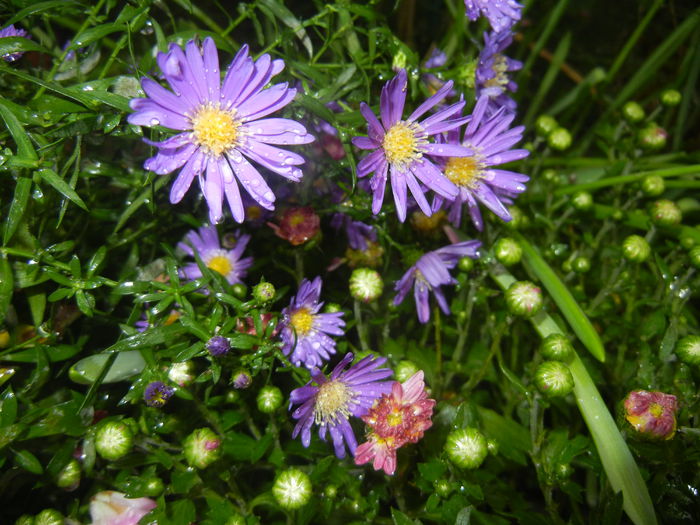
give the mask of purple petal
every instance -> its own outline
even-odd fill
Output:
[[[210,222],[214,224],[219,223],[223,216],[222,210],[223,196],[223,182],[221,173],[219,167],[220,162],[226,163],[226,159],[222,157],[208,159],[206,174],[202,189],[209,208],[209,214]]]
[[[176,179],[171,188],[170,195],[170,202],[174,204],[180,202],[191,185],[193,179],[202,169],[201,165],[204,159],[204,155],[199,151],[195,151],[193,147],[189,158],[183,155],[181,158],[188,158],[184,166],[177,176]]]
[[[234,158],[228,157],[231,165],[238,179],[244,188],[257,203],[264,208],[269,209],[274,209],[275,196],[259,172],[242,156]]]
[[[191,124],[187,118],[182,115],[173,112],[161,106],[154,101],[146,98],[132,99],[129,106],[135,111],[126,118],[130,124],[151,127],[161,125],[168,128],[178,130],[183,130],[192,129]]]
[[[371,182],[373,193],[372,211],[374,215],[378,214],[382,206],[384,198],[387,179],[388,163],[384,160],[380,167],[375,171],[375,175],[372,177]]]
[[[398,217],[401,223],[405,221],[407,209],[407,194],[406,175],[400,172],[393,166],[391,168],[391,184]]]
[[[455,144],[432,143],[421,146],[421,150],[426,153],[434,156],[449,157],[467,157],[474,156],[474,151],[466,147]]]
[[[239,117],[245,122],[264,117],[286,106],[293,100],[296,95],[296,90],[288,88],[286,83],[282,84],[277,84],[251,97],[244,102],[237,108]]]
[[[384,137],[385,133],[384,129],[374,113],[365,102],[360,103],[360,111],[368,124],[368,135],[371,140],[381,143]]]
[[[352,143],[360,149],[367,150],[373,150],[378,148],[382,144],[367,137],[359,136],[352,138]]]
[[[407,121],[415,121],[445,98],[452,88],[453,86],[453,81],[448,81],[434,94],[427,99],[408,117]]]
[[[218,53],[214,40],[210,37],[206,37],[202,46],[202,51],[204,63],[204,69],[206,78],[205,82],[208,89],[207,93],[209,101],[217,101],[220,97],[220,88],[221,82],[219,66]]]
[[[170,91],[166,89],[156,82],[148,78],[142,78],[141,83],[142,87],[147,96],[159,105],[175,113],[185,116],[186,113],[192,109],[188,102],[180,96],[175,95]]]
[[[512,217],[509,211],[501,202],[497,196],[486,184],[478,184],[473,190],[474,196],[488,208],[498,216],[505,221],[510,221]]]
[[[449,200],[453,200],[458,195],[459,191],[457,187],[431,162],[425,158],[412,163],[410,167],[411,172],[422,182],[432,190]]]

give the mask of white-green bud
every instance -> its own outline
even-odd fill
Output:
[[[570,342],[563,334],[554,333],[544,338],[540,346],[540,352],[547,360],[563,361],[567,361],[572,357],[574,350]]]
[[[396,381],[403,383],[405,381],[414,375],[419,369],[416,364],[411,361],[407,360],[403,360],[398,363],[394,370]]]
[[[56,485],[60,488],[71,491],[78,487],[81,477],[81,472],[80,465],[76,459],[71,459],[58,474],[56,480]]]
[[[476,469],[482,464],[488,453],[488,442],[484,435],[476,428],[470,427],[453,431],[448,434],[445,446],[445,450],[450,460],[459,467],[467,469]]]
[[[256,400],[258,409],[262,412],[268,414],[272,413],[278,409],[282,405],[283,397],[281,390],[275,386],[269,385],[260,389]]]
[[[516,315],[530,318],[542,308],[543,300],[541,289],[533,283],[528,281],[517,281],[510,286],[506,292],[506,302],[510,312]]]
[[[504,224],[507,229],[516,230],[522,229],[528,225],[529,219],[521,209],[516,206],[510,206],[508,211],[510,212],[512,219]]]
[[[668,107],[673,107],[678,105],[682,101],[682,96],[680,92],[674,89],[667,89],[662,92],[660,97],[662,104]]]
[[[376,300],[381,296],[383,288],[383,281],[379,273],[375,270],[367,268],[356,268],[352,273],[349,282],[350,293],[353,298],[365,302],[370,302]]]
[[[574,258],[571,264],[572,270],[576,273],[586,273],[590,270],[591,266],[590,260],[588,258],[581,256]]]
[[[107,460],[114,461],[119,459],[130,452],[133,444],[133,433],[131,428],[126,422],[110,420],[103,423],[98,427],[95,437],[95,449],[98,455]]]
[[[572,391],[574,384],[573,377],[568,367],[563,363],[559,361],[546,361],[539,365],[536,371],[535,378],[535,382],[538,389],[541,393],[548,397],[559,397],[567,395]]]
[[[273,284],[268,282],[263,281],[254,286],[252,294],[255,301],[261,304],[264,304],[272,300],[275,296],[276,290]]]
[[[58,510],[52,509],[44,509],[38,514],[34,517],[34,525],[64,525],[65,521],[64,517]]]
[[[168,370],[168,379],[181,387],[183,387],[189,384],[194,380],[193,369],[193,365],[191,361],[185,361],[183,362],[173,363]]]
[[[547,142],[549,146],[553,149],[560,151],[564,151],[570,147],[572,142],[572,138],[570,133],[566,128],[558,127],[549,134],[547,138]]]
[[[571,203],[574,208],[581,211],[585,211],[591,208],[593,204],[593,197],[589,192],[585,191],[578,191],[572,195],[571,199]]]
[[[305,473],[298,469],[292,468],[281,472],[275,480],[272,489],[272,494],[280,507],[290,510],[300,508],[309,502],[312,494],[312,488],[309,476]]]
[[[15,521],[14,525],[34,525],[34,516],[33,516],[26,514],[21,516]]]
[[[540,115],[537,119],[535,123],[535,130],[537,134],[543,137],[547,137],[555,130],[559,127],[558,123],[555,118],[548,115]]]
[[[646,261],[651,253],[651,249],[649,244],[646,239],[638,235],[630,235],[623,241],[622,250],[624,258],[632,262],[639,263]]]
[[[665,190],[665,183],[663,178],[657,175],[649,175],[642,179],[641,188],[645,195],[649,196],[654,197],[661,195]]]
[[[691,264],[694,268],[700,268],[700,246],[694,246],[689,252],[689,256]]]
[[[623,114],[624,118],[630,122],[634,123],[642,121],[645,117],[645,112],[641,105],[634,101],[630,101],[625,103],[622,109]]]
[[[696,335],[688,335],[679,340],[676,344],[675,352],[681,362],[693,366],[700,366],[700,336]]]
[[[197,429],[186,438],[183,444],[183,451],[188,464],[199,469],[204,469],[218,459],[221,454],[221,441],[218,435],[214,433],[211,429],[205,427]]]
[[[505,266],[511,266],[519,263],[522,257],[522,249],[518,242],[514,239],[509,237],[502,237],[494,244],[494,254],[496,259]]]
[[[666,131],[657,124],[652,122],[647,125],[638,131],[638,141],[640,146],[645,149],[652,150],[662,149],[666,145],[668,134]]]
[[[666,199],[661,199],[654,202],[651,207],[651,219],[654,224],[665,226],[676,225],[680,223],[682,219],[682,213],[680,209],[673,201]]]

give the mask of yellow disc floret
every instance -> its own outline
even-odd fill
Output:
[[[229,258],[225,255],[221,254],[222,255],[216,255],[209,260],[206,264],[208,268],[221,274],[221,275],[228,276],[233,269],[233,266]]]
[[[414,160],[420,158],[421,154],[418,148],[420,141],[416,134],[419,130],[417,124],[410,124],[403,121],[399,121],[392,126],[386,133],[382,143],[387,161],[391,164],[405,165]]]
[[[336,420],[341,414],[347,418],[350,415],[349,406],[354,392],[342,381],[332,380],[321,385],[316,396],[316,402],[314,408],[314,419],[317,424],[326,423]]]
[[[457,186],[470,188],[474,186],[477,181],[481,178],[482,167],[476,157],[450,157],[447,163],[444,172],[448,179]]]
[[[236,146],[240,135],[241,122],[235,118],[235,110],[223,110],[216,104],[209,103],[198,108],[191,118],[192,128],[195,141],[207,154],[218,156]]]
[[[491,68],[494,74],[494,77],[489,79],[484,82],[485,87],[505,87],[510,82],[507,74],[508,66],[506,57],[500,54],[496,54],[493,59],[493,64]]]
[[[296,331],[299,336],[305,335],[313,328],[314,316],[308,309],[303,307],[291,314],[290,319],[290,324]]]

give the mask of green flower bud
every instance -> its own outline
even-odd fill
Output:
[[[312,494],[312,488],[309,476],[299,469],[291,468],[280,473],[275,480],[272,489],[272,494],[280,507],[290,510],[300,508],[309,502]]]
[[[435,493],[442,498],[445,498],[449,496],[453,489],[452,485],[447,479],[441,479],[434,482]]]
[[[682,101],[682,96],[680,92],[674,89],[667,89],[662,92],[660,97],[662,104],[668,107],[673,107],[678,105]]]
[[[563,334],[553,333],[543,339],[539,349],[545,359],[557,361],[567,361],[572,357],[574,350],[570,342]]]
[[[338,489],[336,485],[330,484],[328,485],[327,485],[324,491],[324,495],[326,498],[333,499],[337,496]]]
[[[466,469],[476,469],[482,464],[488,453],[488,444],[484,435],[476,428],[470,427],[453,431],[448,434],[445,446],[445,450],[450,460],[459,467]]]
[[[241,283],[237,283],[232,285],[231,289],[232,293],[236,298],[241,299],[245,299],[247,294],[247,287],[245,284]]]
[[[695,245],[696,243],[695,238],[691,236],[684,232],[680,236],[679,240],[682,247],[687,250],[691,250]]]
[[[663,178],[659,176],[654,176],[650,175],[643,178],[641,184],[641,188],[645,195],[649,196],[654,197],[661,195],[665,190],[665,183]]]
[[[506,292],[506,302],[510,312],[515,315],[526,317],[532,317],[542,308],[543,300],[541,289],[531,282],[527,281],[517,281],[510,286]]]
[[[30,515],[26,514],[21,516],[16,520],[14,525],[34,525],[34,517]]]
[[[566,463],[560,463],[556,465],[554,474],[558,480],[565,480],[569,478],[572,474],[573,470],[570,464]]]
[[[519,230],[525,228],[529,224],[529,219],[521,209],[516,206],[510,206],[509,209],[512,219],[504,224],[507,229],[515,230]]]
[[[577,273],[581,274],[586,273],[590,270],[591,266],[590,260],[588,258],[581,256],[575,258],[572,262],[572,270]]]
[[[356,268],[352,273],[349,282],[349,287],[351,295],[354,299],[366,302],[370,302],[376,300],[381,296],[383,288],[383,281],[379,273],[375,270],[367,268]]]
[[[652,122],[646,125],[646,126],[639,130],[637,138],[640,146],[645,149],[652,150],[657,150],[662,148],[666,145],[668,134],[666,131],[657,124]]]
[[[697,246],[692,248],[689,252],[689,256],[691,265],[695,268],[700,268],[700,246]]]
[[[508,237],[503,237],[498,240],[494,246],[494,254],[496,259],[505,266],[511,266],[520,262],[522,255],[522,249],[515,239]]]
[[[158,497],[163,493],[164,489],[164,483],[160,478],[156,477],[152,477],[148,479],[144,485],[144,495],[150,497]]]
[[[225,525],[246,525],[246,520],[244,516],[239,513],[234,513],[234,514],[228,517],[226,523],[225,521]]]
[[[255,301],[261,304],[269,303],[275,296],[276,290],[273,284],[268,282],[263,281],[254,286],[252,294]]]
[[[537,387],[540,392],[548,397],[561,397],[567,395],[572,391],[574,384],[574,380],[568,367],[563,363],[559,361],[545,361],[537,368],[535,376],[535,382]]]
[[[282,405],[283,397],[281,390],[275,386],[269,385],[262,388],[259,392],[256,400],[258,408],[261,412],[268,414],[272,413],[278,409]]]
[[[475,264],[474,259],[467,256],[460,258],[458,263],[458,267],[459,271],[466,273],[471,272],[474,268]]]
[[[622,249],[623,257],[631,262],[640,263],[647,260],[651,252],[650,246],[646,239],[638,235],[629,235],[623,242]]]
[[[497,441],[493,439],[488,439],[487,441],[487,445],[488,453],[494,456],[498,454],[499,446]]]
[[[553,169],[547,169],[542,172],[541,178],[546,182],[553,185],[558,185],[560,179],[559,175],[557,171]]]
[[[680,209],[674,202],[667,199],[661,199],[656,201],[652,204],[650,213],[652,221],[655,224],[665,226],[676,225],[680,223],[682,219],[682,214]]]
[[[79,462],[75,459],[71,459],[58,474],[56,480],[56,484],[59,488],[66,489],[70,491],[78,487],[81,477],[81,471]]]
[[[225,395],[226,403],[231,404],[235,403],[236,402],[240,399],[240,393],[235,390],[229,390]]]
[[[681,362],[693,366],[700,366],[700,336],[696,335],[689,335],[682,338],[676,343],[675,352]]]
[[[400,50],[395,53],[392,62],[392,69],[395,71],[399,69],[405,69],[407,64],[407,57],[404,51]]]
[[[564,151],[570,147],[572,142],[572,138],[570,133],[566,128],[558,127],[548,135],[547,140],[548,145],[553,149],[560,151]]]
[[[64,525],[65,521],[64,517],[58,510],[52,509],[44,509],[38,514],[34,517],[34,525]]]
[[[327,313],[334,313],[342,311],[342,309],[340,305],[336,303],[327,303],[325,307],[324,308],[324,312]]]
[[[98,427],[95,437],[95,451],[103,458],[110,461],[117,460],[129,453],[133,444],[133,431],[126,422],[110,420],[105,422]]]
[[[181,387],[187,386],[194,380],[193,369],[193,363],[190,361],[183,361],[185,362],[173,363],[168,370],[168,379]]]
[[[459,78],[469,89],[473,89],[475,85],[475,77],[477,65],[477,59],[465,63],[457,72]]]
[[[537,119],[535,123],[535,130],[537,134],[543,137],[547,137],[554,131],[559,127],[558,122],[552,117],[548,115],[540,115]]]
[[[633,101],[629,101],[623,106],[622,111],[625,119],[630,122],[634,123],[642,121],[645,117],[645,112],[643,108],[638,103]]]
[[[210,429],[205,427],[197,429],[186,438],[183,444],[183,451],[188,464],[199,469],[204,469],[219,458],[221,454],[221,439]]]
[[[398,363],[394,370],[396,381],[403,383],[405,381],[414,375],[419,369],[416,364],[411,361],[407,360],[403,360]]]
[[[580,211],[584,211],[588,210],[592,207],[593,203],[593,199],[592,195],[588,192],[584,191],[577,191],[572,195],[571,199],[571,203],[574,208]]]

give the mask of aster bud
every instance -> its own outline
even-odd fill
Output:
[[[435,480],[434,485],[435,493],[442,498],[445,498],[449,496],[453,489],[452,484],[448,480],[444,479],[440,479],[436,481]]]
[[[403,360],[398,363],[395,369],[395,377],[397,381],[403,383],[411,377],[420,370],[414,362],[407,360]]]
[[[117,460],[129,453],[132,447],[134,434],[130,426],[124,421],[109,420],[102,423],[98,428],[95,437],[95,451],[103,458],[110,461]]]
[[[185,362],[173,363],[168,370],[168,379],[179,386],[182,387],[189,385],[194,380],[193,369],[193,365],[191,361],[183,361]]]
[[[634,123],[642,121],[645,117],[645,112],[641,105],[633,101],[629,101],[623,106],[622,111],[625,119],[630,122]]]
[[[375,270],[367,268],[358,268],[353,271],[350,278],[349,285],[351,296],[355,299],[365,302],[370,302],[380,297],[383,289],[383,282],[379,273]]]
[[[517,281],[510,286],[506,292],[506,302],[509,310],[512,314],[525,317],[532,317],[542,308],[543,300],[541,289],[533,283],[528,281]]]
[[[553,333],[543,339],[539,349],[544,358],[550,360],[567,362],[572,357],[574,350],[570,342],[563,334]]]
[[[474,269],[475,263],[473,259],[467,256],[461,258],[458,262],[458,268],[461,272],[468,273]]]
[[[484,435],[477,429],[472,427],[455,430],[448,434],[445,446],[445,451],[452,462],[460,468],[469,469],[476,469],[482,464],[488,453],[488,442]]]
[[[535,382],[537,387],[540,392],[548,397],[561,397],[567,395],[572,391],[574,384],[573,377],[568,367],[563,363],[559,361],[545,361],[538,366],[535,375]]]
[[[650,246],[646,239],[638,235],[629,235],[623,242],[622,249],[623,257],[631,262],[640,263],[647,260],[651,252]]]
[[[662,104],[668,107],[673,107],[678,105],[682,101],[682,96],[680,92],[674,89],[667,89],[662,92],[660,97]]]
[[[494,246],[494,255],[499,262],[505,266],[511,266],[520,262],[522,255],[522,249],[515,239],[508,237],[503,237],[498,240]]]
[[[652,122],[646,125],[646,126],[639,130],[637,137],[638,143],[642,148],[650,150],[657,150],[662,148],[666,145],[668,134],[666,131],[657,124]]]
[[[231,286],[232,295],[239,299],[245,299],[247,295],[248,290],[246,285],[242,283],[236,283]]]
[[[658,225],[667,226],[676,225],[680,223],[682,219],[682,214],[680,209],[673,201],[666,199],[661,199],[654,202],[651,207],[651,218],[653,223]]]
[[[156,381],[148,384],[144,392],[144,400],[147,406],[158,408],[162,408],[174,393],[175,389],[167,385],[160,381]]]
[[[593,200],[592,196],[589,192],[583,191],[577,191],[572,195],[571,199],[571,203],[574,208],[580,211],[585,211],[591,208],[593,204]]]
[[[282,405],[283,397],[281,390],[275,386],[269,385],[262,388],[259,392],[256,400],[258,409],[262,412],[268,414],[272,413],[278,409]]]
[[[487,446],[488,452],[489,454],[494,456],[498,454],[499,446],[498,442],[496,440],[492,439],[488,439],[487,442]]]
[[[574,258],[571,264],[573,272],[581,274],[586,273],[590,270],[591,266],[590,260],[588,258],[581,256]]]
[[[509,209],[512,219],[503,225],[508,229],[515,230],[519,230],[525,228],[529,224],[529,219],[521,209],[516,206],[510,206]]]
[[[693,366],[700,366],[700,336],[696,335],[687,335],[679,340],[676,344],[675,352],[681,362]]]
[[[232,376],[232,385],[236,390],[247,389],[252,383],[252,378],[250,374],[247,370],[241,368],[235,371]]]
[[[650,175],[643,178],[641,184],[641,188],[645,195],[649,196],[654,197],[661,195],[665,190],[665,183],[663,178],[659,176],[654,176]]]
[[[219,458],[221,454],[221,439],[210,429],[206,427],[194,430],[185,440],[183,444],[183,451],[188,464],[199,469],[203,469],[207,467]]]
[[[230,341],[226,338],[218,335],[213,337],[207,342],[206,347],[211,356],[219,357],[227,354],[231,348]]]
[[[543,137],[548,137],[553,131],[559,127],[558,122],[552,117],[548,115],[540,115],[537,119],[535,123],[535,130],[537,134]]]
[[[34,525],[64,525],[65,521],[64,517],[58,510],[54,509],[44,509],[34,517]]]
[[[79,462],[75,459],[71,459],[59,472],[56,479],[56,485],[60,488],[70,491],[75,490],[79,485],[81,477],[81,471]]]
[[[26,514],[21,516],[15,521],[14,525],[34,525],[34,516],[33,516]]]
[[[560,180],[559,175],[556,170],[552,169],[547,169],[542,172],[541,178],[546,182],[553,185],[558,185]]]
[[[555,150],[559,151],[563,151],[567,149],[571,146],[572,140],[571,134],[566,128],[558,127],[549,134],[547,138],[547,142],[550,147]]]
[[[342,310],[341,306],[339,304],[335,303],[327,303],[324,308],[324,313],[334,313],[341,312]]]
[[[291,468],[280,473],[275,480],[272,489],[272,493],[276,501],[280,507],[290,510],[297,509],[307,504],[311,498],[312,492],[312,488],[310,479],[308,475],[300,470],[295,468]]]
[[[684,249],[689,250],[695,246],[696,242],[694,237],[690,235],[686,232],[681,232],[679,239],[681,245]]]
[[[254,286],[252,294],[255,301],[261,304],[269,303],[275,296],[276,290],[273,284],[268,282],[263,281]]]
[[[676,414],[678,410],[678,405],[676,396],[657,391],[636,390],[629,393],[623,404],[625,418],[636,431],[637,436],[652,440],[668,440],[674,436],[676,429]]]
[[[697,246],[692,248],[689,252],[689,256],[691,264],[694,268],[700,268],[700,246]]]

